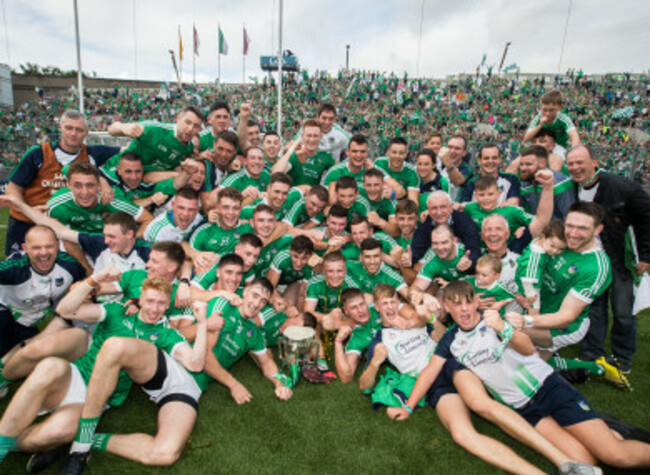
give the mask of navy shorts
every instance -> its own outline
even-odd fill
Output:
[[[451,358],[447,359],[440,373],[427,393],[426,398],[428,404],[435,409],[435,408],[441,397],[447,394],[456,394],[457,390],[453,384],[453,376],[455,371],[465,369],[464,366],[460,365],[455,359]]]
[[[544,382],[541,388],[528,404],[515,410],[534,427],[544,417],[550,416],[562,427],[573,425],[600,417],[589,404],[581,393],[574,388],[554,371]]]

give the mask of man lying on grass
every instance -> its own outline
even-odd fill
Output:
[[[445,309],[450,313],[456,325],[444,335],[437,347],[435,355],[421,373],[405,406],[388,410],[390,416],[399,420],[406,419],[420,399],[440,385],[440,375],[449,377],[446,368],[451,362],[457,365],[457,374],[467,373],[459,369],[468,369],[480,378],[497,400],[511,406],[544,436],[574,459],[593,464],[598,461],[617,468],[650,468],[650,444],[617,438],[579,392],[567,383],[546,363],[539,357],[529,337],[501,319],[497,311],[486,311],[483,318],[478,311],[473,288],[469,282],[457,281],[446,286],[443,296]]]

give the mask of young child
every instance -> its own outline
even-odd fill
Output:
[[[502,263],[499,258],[489,255],[485,255],[478,259],[476,266],[476,272],[475,276],[469,276],[464,279],[472,284],[477,295],[481,296],[481,300],[486,300],[488,309],[498,310],[503,319],[506,312],[506,305],[509,311],[516,311],[515,295],[499,280],[502,267]]]
[[[566,247],[566,243],[563,224],[558,221],[551,221],[542,231],[539,237],[533,240],[518,259],[515,277],[518,287],[519,293],[526,298],[521,301],[523,306],[529,310],[529,313],[539,313],[540,305],[540,298],[541,278],[544,268],[548,265],[550,258],[559,255]]]
[[[529,125],[524,137],[524,142],[528,142],[532,140],[541,129],[549,129],[554,131],[557,143],[564,148],[568,149],[579,144],[580,140],[579,136],[574,124],[567,114],[561,112],[564,105],[563,94],[555,89],[544,94],[541,99],[540,111],[532,120]]]

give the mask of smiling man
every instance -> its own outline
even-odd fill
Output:
[[[249,204],[259,198],[261,193],[266,191],[270,181],[271,175],[265,167],[264,155],[262,149],[255,147],[250,147],[245,152],[243,158],[243,163],[244,167],[239,171],[226,177],[221,183],[221,187],[232,187],[242,192],[244,205]]]
[[[85,272],[79,263],[68,255],[58,250],[59,242],[54,232],[48,227],[36,225],[27,232],[22,253],[15,253],[0,264],[0,318],[0,357],[4,355],[17,344],[36,335],[38,331],[36,324],[48,315],[53,313],[57,302],[67,291],[72,283],[83,278]]]

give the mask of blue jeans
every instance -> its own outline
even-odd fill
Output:
[[[612,354],[620,360],[628,363],[632,363],[632,357],[636,350],[637,319],[632,313],[634,299],[632,275],[628,269],[620,269],[612,264],[612,284],[605,292],[592,303],[589,316],[591,323],[590,329],[581,343],[582,355],[593,359],[606,355],[605,346],[609,320],[609,303],[611,299],[611,305],[613,320],[611,331],[611,340]]]

